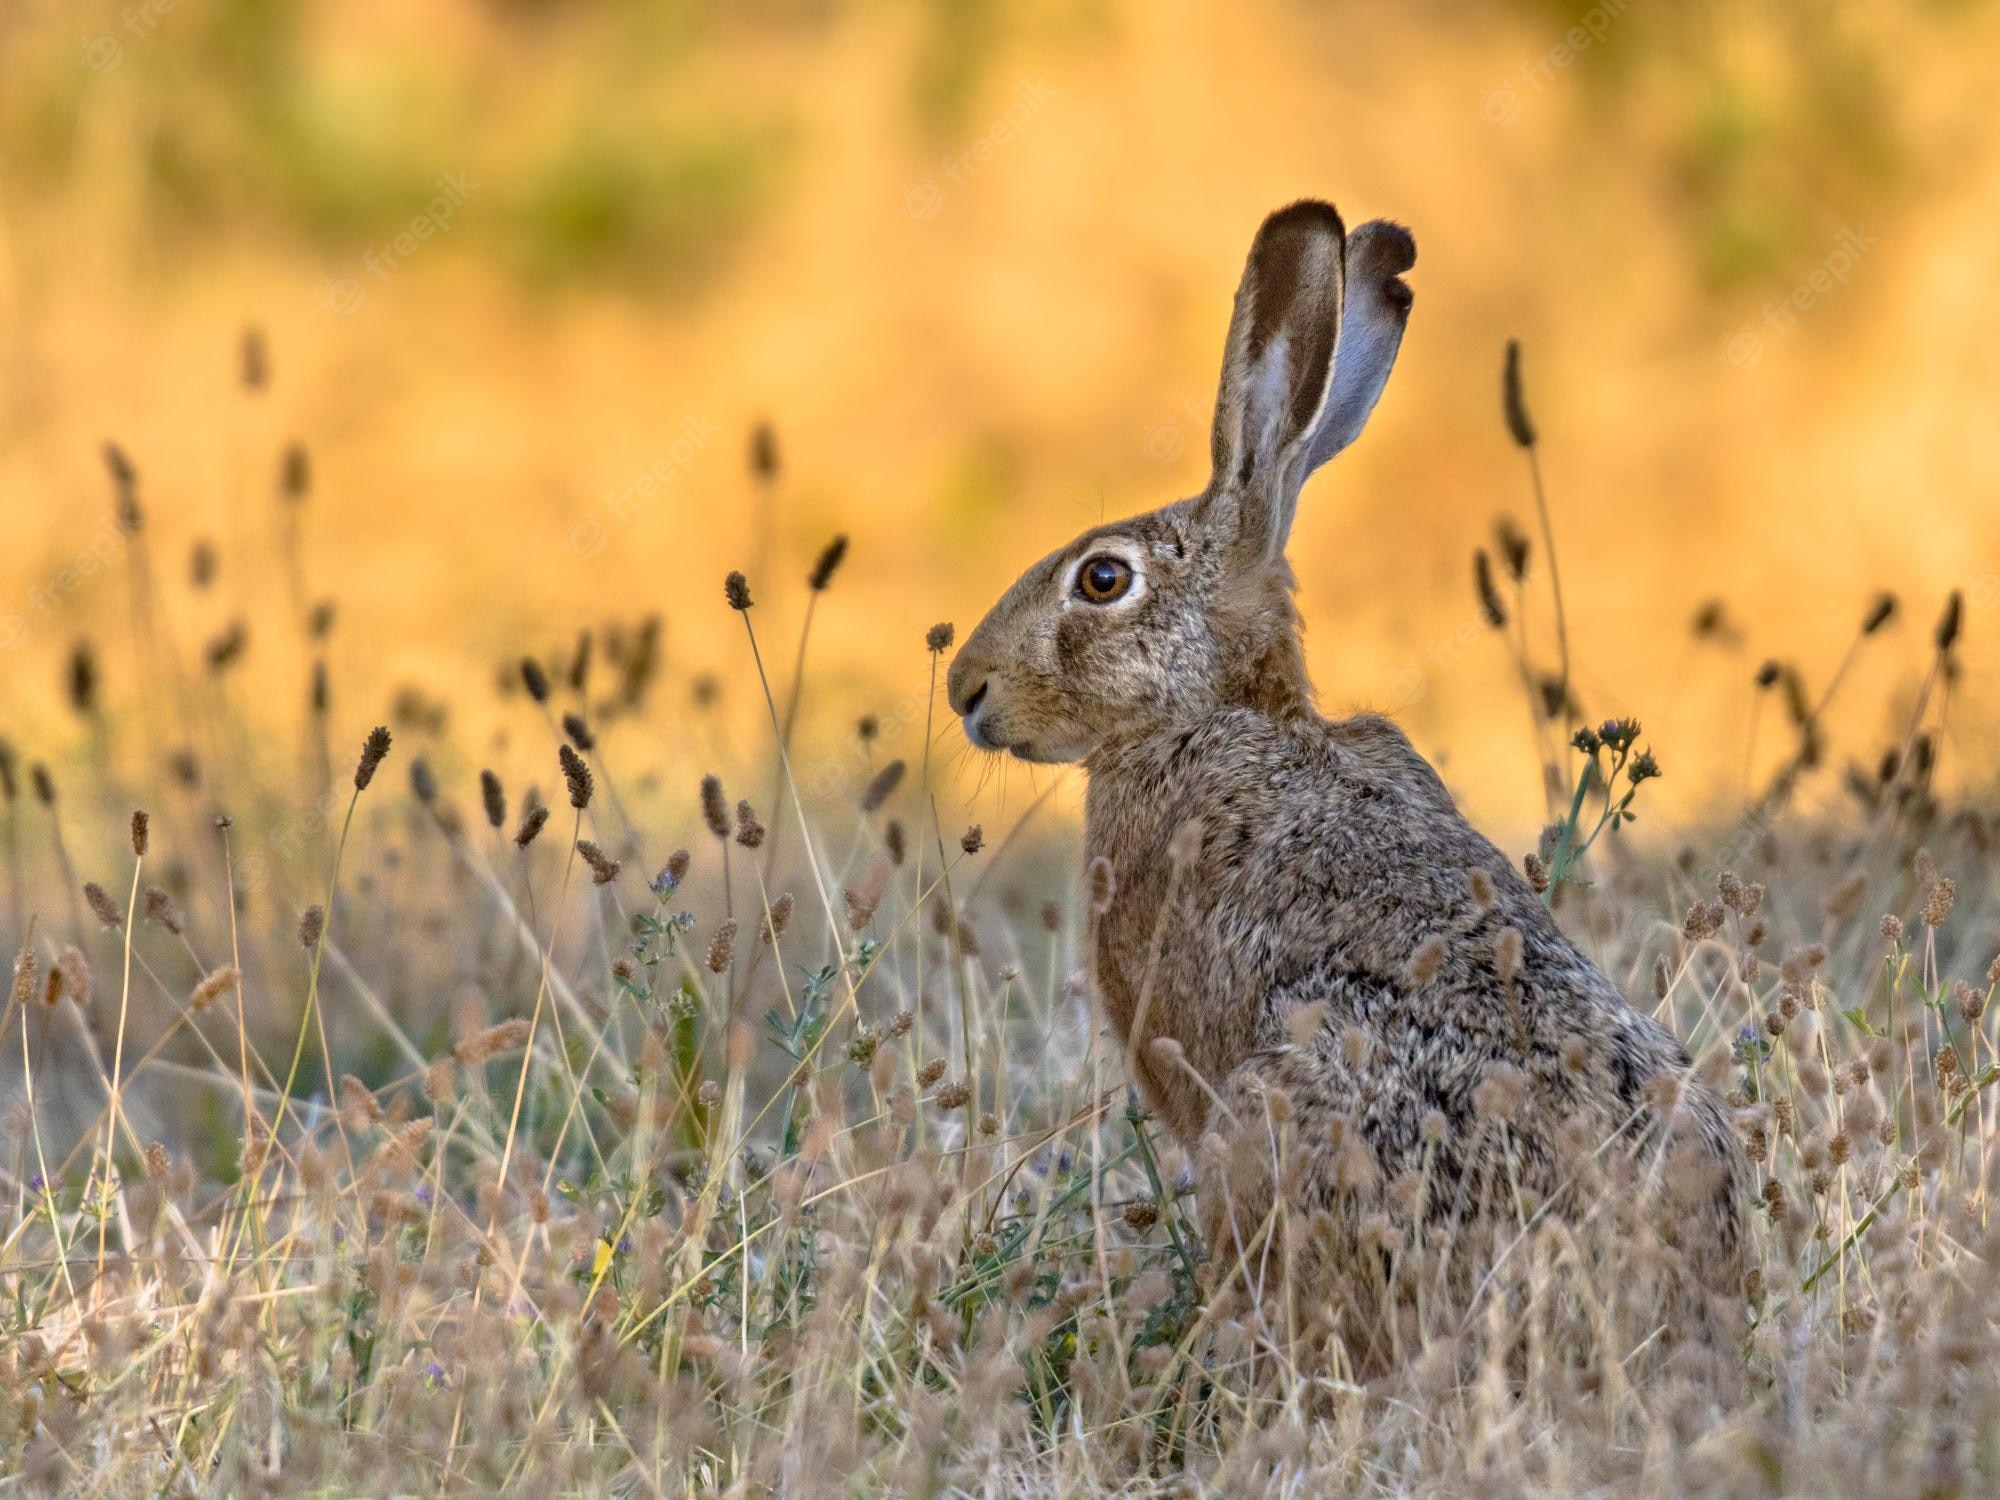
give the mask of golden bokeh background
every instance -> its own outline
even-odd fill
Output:
[[[500,664],[610,619],[662,613],[670,678],[656,728],[663,765],[756,745],[764,708],[720,577],[747,568],[773,655],[787,663],[813,554],[838,530],[854,549],[817,622],[804,732],[838,746],[859,712],[881,713],[897,754],[920,750],[933,620],[970,626],[1019,569],[1087,523],[1198,490],[1229,295],[1259,216],[1302,193],[1410,224],[1419,244],[1415,315],[1397,374],[1364,440],[1310,485],[1292,547],[1325,705],[1392,708],[1484,824],[1513,834],[1542,816],[1515,668],[1476,610],[1469,559],[1503,511],[1533,526],[1527,467],[1499,421],[1501,347],[1523,339],[1586,712],[1639,715],[1668,776],[1649,800],[1672,827],[1767,774],[1787,749],[1775,709],[1750,741],[1756,664],[1778,656],[1823,691],[1877,589],[1902,597],[1899,622],[1860,654],[1832,714],[1839,751],[1804,800],[1837,798],[1839,762],[1900,738],[1948,590],[1967,591],[1967,677],[1955,688],[1943,765],[1960,777],[1990,775],[2000,571],[2000,321],[1991,287],[2000,214],[2000,10],[1991,4],[1647,3],[1199,4],[1144,0],[666,0],[10,0],[0,14],[0,663],[9,736],[50,756],[77,733],[61,703],[62,660],[79,636],[100,641],[112,703],[131,701],[127,567],[98,448],[116,438],[140,471],[150,547],[183,651],[244,618],[251,644],[231,689],[241,701],[295,716],[306,680],[279,543],[278,453],[295,438],[312,453],[313,494],[297,512],[309,596],[336,598],[335,718],[358,734],[413,684],[486,734]],[[783,475],[760,504],[744,456],[760,418],[779,434]],[[193,595],[184,561],[201,538],[220,552],[216,586]],[[241,388],[243,329],[263,331],[269,385]],[[1544,656],[1549,612],[1538,548],[1528,608]],[[1727,624],[1698,642],[1689,621],[1718,598]],[[712,674],[721,702],[698,712],[693,685]]]

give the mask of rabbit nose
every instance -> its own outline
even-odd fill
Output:
[[[973,712],[986,695],[990,680],[973,660],[961,653],[959,659],[954,662],[947,681],[948,699],[954,712],[962,716]]]

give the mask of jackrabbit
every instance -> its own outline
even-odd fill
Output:
[[[1614,1238],[1648,1240],[1671,1322],[1685,1306],[1728,1323],[1741,1300],[1747,1174],[1730,1117],[1669,1030],[1636,1010],[1567,938],[1512,863],[1463,819],[1439,777],[1387,718],[1322,718],[1304,669],[1286,543],[1304,480],[1358,436],[1388,379],[1410,310],[1414,240],[1400,225],[1375,220],[1348,234],[1332,205],[1306,200],[1272,214],[1254,239],[1228,331],[1207,488],[1198,496],[1091,530],[1027,570],[967,639],[949,671],[949,699],[973,745],[1037,762],[1081,762],[1088,774],[1085,844],[1093,875],[1095,988],[1146,1100],[1197,1159],[1197,1196],[1215,1260],[1266,1293],[1291,1251],[1273,1255],[1273,1226],[1290,1222],[1325,1318],[1364,1360],[1389,1361],[1394,1318],[1426,1285],[1464,1300],[1533,1225],[1615,1221]]]

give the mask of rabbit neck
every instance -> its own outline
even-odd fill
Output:
[[[1314,695],[1304,662],[1301,621],[1293,598],[1290,571],[1282,562],[1268,574],[1243,608],[1219,611],[1220,671],[1216,695],[1221,707],[1246,709],[1279,720],[1314,713]]]

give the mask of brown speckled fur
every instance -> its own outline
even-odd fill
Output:
[[[1217,1259],[1268,1270],[1269,1225],[1283,1213],[1302,1226],[1315,1285],[1349,1342],[1388,1357],[1383,1220],[1403,1245],[1448,1228],[1458,1262],[1437,1280],[1468,1293],[1525,1217],[1588,1218],[1613,1182],[1635,1184],[1670,1284],[1706,1321],[1727,1324],[1741,1285],[1746,1174],[1730,1119],[1669,1031],[1634,1008],[1567,938],[1511,863],[1461,817],[1440,779],[1393,723],[1370,714],[1329,722],[1314,709],[1283,550],[1300,484],[1359,431],[1392,365],[1411,297],[1399,277],[1415,260],[1408,234],[1378,221],[1347,236],[1331,206],[1305,202],[1271,216],[1254,244],[1232,321],[1216,420],[1214,477],[1203,495],[1090,531],[1029,570],[971,635],[951,668],[950,696],[975,743],[1037,761],[1081,761],[1088,773],[1086,857],[1108,861],[1115,887],[1094,931],[1094,977],[1107,1016],[1153,1109],[1198,1158],[1201,1211]],[[1127,562],[1138,576],[1126,596],[1106,606],[1081,597],[1077,568],[1102,554]],[[1507,982],[1499,955],[1507,928],[1518,934],[1519,960]],[[1323,1005],[1325,1025],[1297,1027],[1298,1012]],[[1483,908],[1472,892],[1473,870],[1491,884]],[[1411,962],[1431,938],[1435,967]]]

